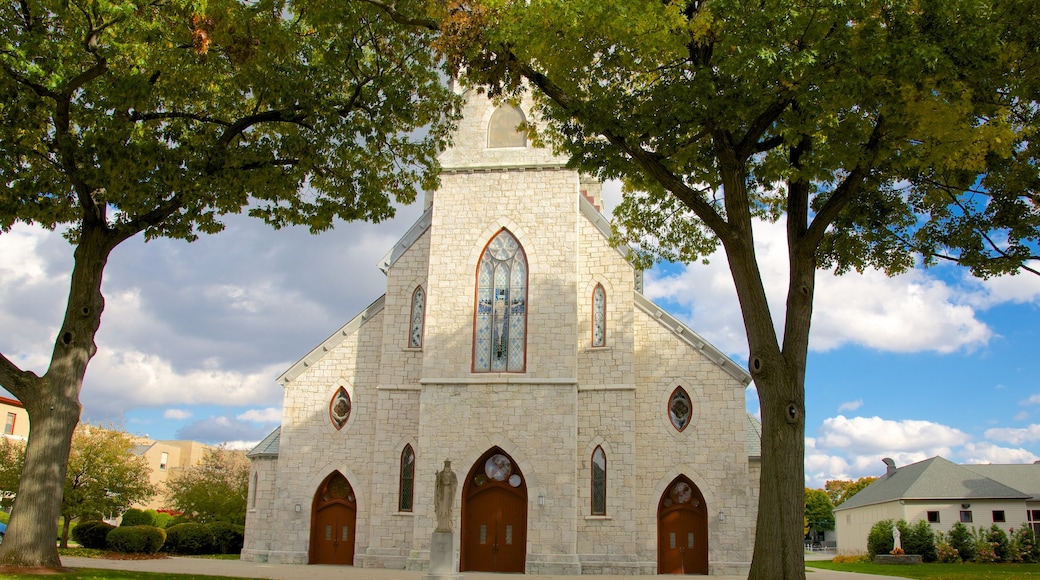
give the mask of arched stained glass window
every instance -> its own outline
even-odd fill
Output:
[[[411,512],[413,503],[414,477],[415,454],[411,445],[406,445],[401,455],[400,472],[399,499],[399,511],[404,512]]]
[[[518,126],[526,121],[523,114],[518,108],[508,105],[501,106],[493,113],[489,123],[488,132],[488,148],[526,147],[526,135],[518,130]]]
[[[331,421],[337,430],[341,430],[349,418],[352,407],[350,396],[343,387],[339,387],[330,402],[329,411]]]
[[[606,458],[602,447],[597,446],[592,455],[591,464],[591,515],[606,515]]]
[[[473,372],[525,372],[526,356],[526,336],[527,264],[523,249],[511,233],[503,229],[493,238],[484,251],[477,269],[477,279],[473,367]]]
[[[606,313],[605,315],[606,301],[605,290],[601,284],[597,284],[593,291],[592,326],[592,347],[601,347],[605,346],[606,330]]]
[[[422,344],[424,322],[425,300],[425,293],[422,286],[417,286],[412,297],[410,321],[409,344],[409,348],[420,348]]]

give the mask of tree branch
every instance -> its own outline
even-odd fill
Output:
[[[19,400],[25,401],[35,383],[39,381],[40,377],[31,371],[23,371],[7,358],[4,354],[0,353],[0,386],[2,386],[12,394]]]
[[[361,0],[380,9],[390,16],[396,22],[408,26],[423,28],[432,31],[440,31],[441,27],[439,22],[435,20],[426,18],[415,18],[407,16],[399,12],[394,4],[384,2],[380,0]]]

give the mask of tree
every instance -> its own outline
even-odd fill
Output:
[[[61,547],[67,547],[71,522],[76,519],[109,517],[119,515],[133,504],[149,500],[156,491],[150,481],[150,471],[146,458],[133,453],[134,442],[130,435],[124,431],[82,424],[74,430],[61,505],[62,528],[61,533]]]
[[[805,518],[811,531],[833,530],[835,521],[833,511],[834,507],[828,494],[824,490],[805,488],[804,507]]]
[[[760,503],[751,578],[805,578],[800,523],[803,511],[805,379],[815,280],[819,267],[843,272],[874,267],[893,274],[914,267],[918,249],[933,255],[948,249],[959,262],[985,265],[978,274],[1017,272],[1037,250],[1037,75],[1039,22],[1024,0],[959,0],[744,2],[737,0],[528,0],[455,0],[442,13],[416,14],[381,0],[368,0],[416,29],[438,31],[437,45],[466,83],[507,99],[531,87],[549,130],[538,137],[569,157],[571,167],[605,179],[621,179],[626,195],[614,213],[616,241],[631,244],[638,264],[648,266],[659,259],[692,263],[723,246],[748,336],[749,368],[761,401],[763,446]],[[755,220],[786,220],[788,259],[787,295],[782,313],[769,304],[754,241]],[[987,259],[984,235],[1013,251]],[[980,204],[976,184],[989,188],[990,203]],[[957,235],[943,234],[966,218]]]
[[[0,440],[0,506],[5,507],[10,505],[17,493],[19,480],[21,475],[25,451],[25,445],[19,441],[8,438],[3,436]]]
[[[834,507],[837,507],[861,491],[877,479],[877,477],[867,476],[854,480],[829,480],[825,482],[825,489]]]
[[[234,451],[221,447],[206,452],[200,463],[172,476],[166,484],[169,505],[183,512],[186,519],[200,523],[219,521],[240,525],[245,523],[248,490],[249,462],[243,451]]]
[[[436,159],[457,119],[458,107],[423,34],[401,33],[385,14],[366,4],[320,0],[226,0],[153,2],[146,0],[25,0],[0,7],[0,233],[19,221],[64,230],[75,251],[65,315],[58,327],[48,368],[41,376],[0,354],[0,384],[24,403],[32,424],[23,476],[7,536],[0,548],[0,565],[59,567],[53,535],[72,435],[80,414],[79,395],[105,305],[100,283],[108,257],[120,243],[143,232],[145,240],[166,237],[189,241],[222,230],[221,216],[247,211],[275,226],[306,225],[313,233],[327,230],[339,219],[379,221],[393,214],[393,201],[411,202],[419,189],[436,185]]]

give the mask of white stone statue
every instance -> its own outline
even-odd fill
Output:
[[[436,478],[434,504],[437,521],[436,531],[443,531],[450,532],[452,528],[452,517],[454,497],[457,489],[457,476],[451,469],[450,460],[445,460],[443,469],[436,474]]]
[[[901,533],[897,527],[893,527],[894,549],[902,549],[901,544]]]

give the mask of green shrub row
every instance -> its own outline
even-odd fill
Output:
[[[141,510],[137,508],[131,508],[124,513],[119,527],[125,527],[143,525],[152,526],[164,529],[175,523],[181,523],[185,520],[180,516],[176,518],[168,513],[160,513],[155,510]]]
[[[84,521],[72,529],[72,539],[85,548],[104,549],[124,553],[155,553],[161,550],[165,552],[190,555],[211,554],[233,554],[242,551],[244,535],[244,526],[221,522],[214,522],[206,524],[184,523],[174,525],[164,530],[157,526],[144,524],[113,526],[101,521]],[[132,523],[136,519],[136,514],[130,518]]]
[[[890,554],[894,548],[893,528],[899,529],[903,553],[921,555],[924,562],[940,561],[945,563],[962,562],[973,562],[986,563],[997,562],[1020,563],[1040,563],[1040,548],[1037,544],[1036,536],[1031,527],[1025,524],[1013,529],[1011,535],[995,524],[989,528],[970,528],[959,522],[955,523],[948,533],[934,532],[924,519],[911,527],[905,520],[882,520],[873,525],[868,536],[868,553],[872,557],[878,554]]]

